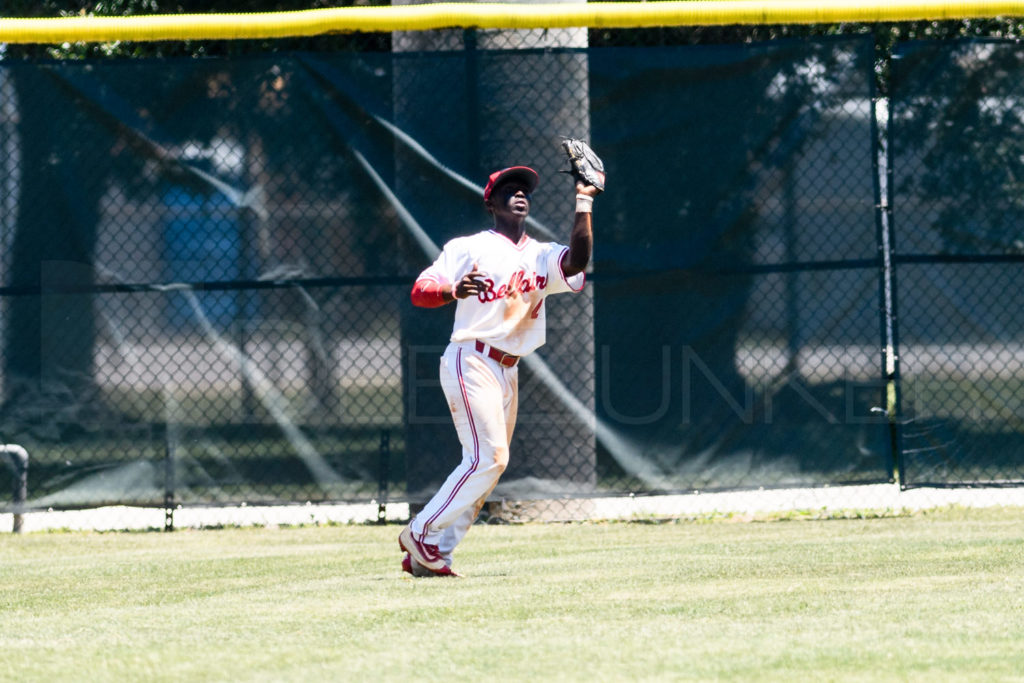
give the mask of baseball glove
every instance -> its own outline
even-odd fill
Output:
[[[571,168],[566,172],[571,174],[576,180],[595,187],[602,192],[605,188],[605,182],[606,176],[603,162],[585,141],[573,138],[567,138],[562,140],[562,146],[568,158]]]

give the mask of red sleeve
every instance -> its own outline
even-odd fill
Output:
[[[445,293],[451,291],[450,286],[444,285],[434,280],[424,279],[419,279],[414,284],[411,293],[411,299],[413,304],[418,307],[431,308],[442,306],[449,302],[445,299]]]

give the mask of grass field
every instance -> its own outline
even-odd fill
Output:
[[[956,508],[896,517],[849,516],[826,520],[706,521],[474,527],[456,558],[462,579],[413,579],[399,572],[396,525],[226,529],[167,533],[38,533],[0,536],[1,679],[7,681],[531,681],[715,680],[734,681],[1024,681],[1024,508],[966,509]]]

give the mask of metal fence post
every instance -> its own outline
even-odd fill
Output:
[[[879,256],[881,351],[885,392],[883,410],[888,422],[890,451],[889,478],[904,486],[903,463],[899,423],[901,414],[899,378],[899,346],[898,335],[896,274],[893,256],[895,252],[892,203],[892,146],[891,142],[892,120],[890,100],[873,92],[871,124],[872,134],[872,162],[874,181],[877,239]],[[884,58],[891,62],[891,53]],[[879,121],[881,111],[884,121]]]
[[[165,514],[164,527],[165,532],[173,531],[174,527],[175,472],[175,466],[173,458],[173,447],[168,433],[165,432],[164,485],[164,510]]]
[[[377,520],[378,524],[386,524],[387,518],[386,508],[387,504],[390,472],[390,434],[388,430],[382,430],[379,451],[378,474],[378,509]]]

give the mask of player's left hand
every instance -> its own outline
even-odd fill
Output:
[[[471,271],[462,276],[453,289],[454,296],[458,299],[462,299],[478,295],[487,290],[487,285],[484,279],[486,274],[479,270],[478,264],[474,262]]]

